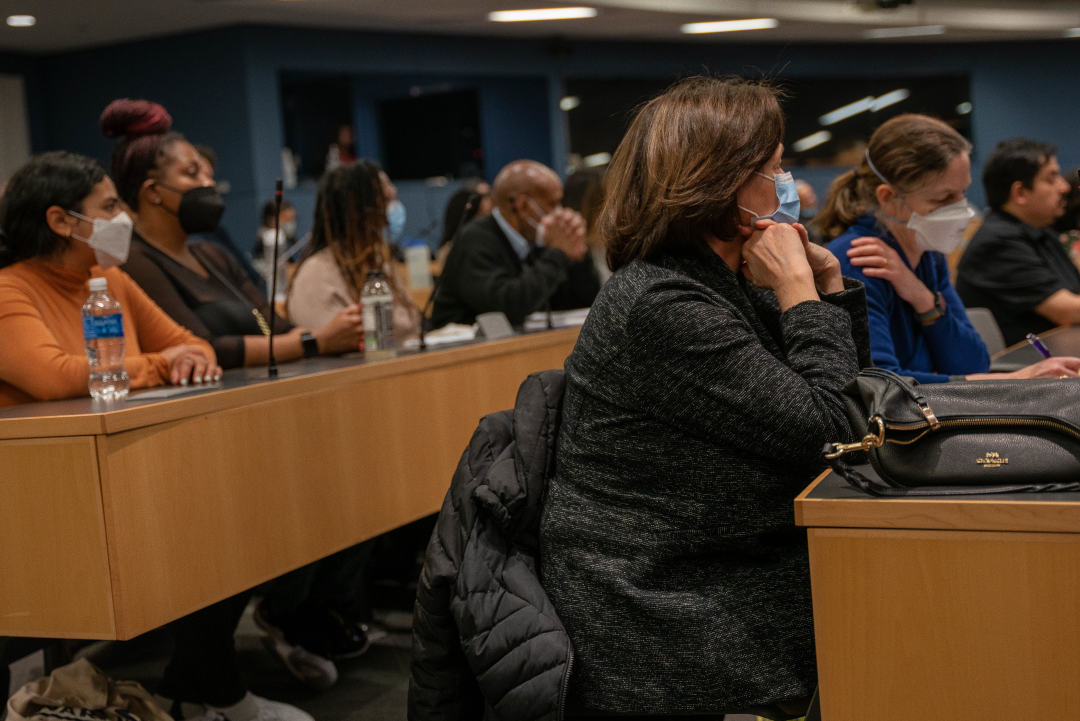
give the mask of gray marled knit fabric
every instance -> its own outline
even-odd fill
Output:
[[[566,365],[568,382],[555,478],[550,486],[541,525],[541,565],[544,584],[576,650],[570,700],[576,708],[643,713],[724,712],[811,695],[817,683],[806,536],[794,524],[793,499],[824,467],[819,457],[823,444],[852,436],[838,391],[870,361],[864,291],[859,283],[845,279],[846,291],[779,312],[774,296],[749,286],[716,255],[668,256],[656,263],[634,262],[604,285]]]

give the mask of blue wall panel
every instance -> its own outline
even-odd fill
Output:
[[[251,124],[246,94],[245,73],[239,30],[234,29],[162,39],[42,58],[39,62],[44,93],[44,116],[43,133],[48,147],[69,149],[98,158],[108,169],[114,141],[102,137],[97,122],[107,104],[117,98],[144,98],[164,104],[174,119],[173,127],[193,142],[212,145],[218,156],[217,178],[231,183],[224,225],[237,238],[254,237],[250,218],[255,197],[252,169],[253,159],[250,140]]]

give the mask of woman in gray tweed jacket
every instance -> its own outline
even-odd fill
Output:
[[[615,274],[598,296],[566,367],[568,384],[554,479],[549,487],[541,529],[542,581],[568,631],[575,652],[569,708],[579,713],[702,714],[759,711],[779,720],[802,715],[817,683],[806,534],[794,525],[793,499],[824,468],[820,455],[824,442],[851,439],[839,389],[870,362],[865,299],[862,284],[842,278],[834,256],[809,242],[805,230],[781,203],[783,117],[775,92],[765,84],[695,77],[671,88],[641,109],[611,162],[601,228]]]

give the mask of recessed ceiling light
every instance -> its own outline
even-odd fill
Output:
[[[564,111],[569,111],[579,106],[580,104],[580,99],[576,96],[565,96],[560,101],[560,108]]]
[[[681,25],[681,32],[685,34],[699,34],[769,29],[778,27],[779,23],[776,18],[761,18],[757,19],[751,19],[693,23]]]
[[[8,26],[15,27],[30,27],[36,25],[36,17],[29,15],[10,15],[6,21]]]
[[[830,132],[826,130],[822,130],[812,134],[793,143],[792,147],[795,152],[802,152],[822,144],[829,141],[832,137]]]
[[[827,113],[819,117],[819,123],[822,125],[831,125],[858,114],[868,111],[872,107],[874,100],[873,96],[866,97]]]
[[[956,106],[956,112],[961,115],[965,115],[971,113],[973,107],[970,102],[963,102]]]
[[[597,9],[589,7],[565,7],[563,8],[554,8],[496,11],[488,14],[488,20],[495,22],[519,22],[553,20],[591,18],[597,16]]]
[[[588,167],[594,167],[604,165],[610,162],[612,155],[606,152],[602,152],[583,157],[583,164]]]
[[[872,29],[864,32],[864,37],[870,39],[876,39],[921,36],[936,35],[944,34],[946,30],[945,25],[933,25],[929,26],[899,27]]]
[[[869,108],[871,112],[875,112],[906,99],[910,96],[910,91],[906,89],[898,89],[885,94],[874,99]]]

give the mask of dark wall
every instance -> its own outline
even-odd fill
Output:
[[[49,148],[44,132],[43,96],[39,60],[32,57],[0,53],[0,74],[23,75],[26,100],[26,107],[30,131],[32,152],[43,152]]]
[[[944,44],[743,44],[720,38],[706,43],[573,42],[554,45],[549,41],[451,37],[245,26],[28,60],[0,56],[0,72],[7,62],[26,69],[35,150],[63,147],[106,159],[111,145],[97,134],[97,117],[109,100],[122,96],[147,97],[167,105],[179,129],[195,141],[213,144],[220,158],[219,178],[232,182],[226,224],[232,233],[250,238],[255,226],[259,201],[271,196],[274,180],[281,175],[281,151],[284,141],[278,79],[281,71],[352,75],[359,152],[374,156],[379,150],[372,106],[382,88],[432,80],[477,88],[481,96],[481,123],[489,177],[509,159],[534,156],[561,170],[568,150],[564,114],[557,108],[566,77],[670,77],[703,71],[788,77],[843,77],[965,73],[971,76],[972,134],[976,147],[971,199],[981,205],[980,161],[999,140],[1021,133],[1057,144],[1063,167],[1080,165],[1080,141],[1074,116],[1080,104],[1080,87],[1073,81],[1080,66],[1080,45],[1071,40],[1024,43]],[[314,189],[301,187],[291,193],[301,209],[301,228],[306,224]]]
[[[174,129],[184,134],[191,142],[212,145],[218,156],[217,179],[229,181],[231,188],[224,223],[229,232],[253,238],[252,207],[256,201],[246,86],[246,72],[240,29],[228,29],[45,57],[40,60],[41,78],[45,90],[43,133],[50,148],[64,148],[99,158],[108,169],[114,141],[102,137],[97,121],[107,104],[118,97],[143,98],[162,103],[172,115]]]

